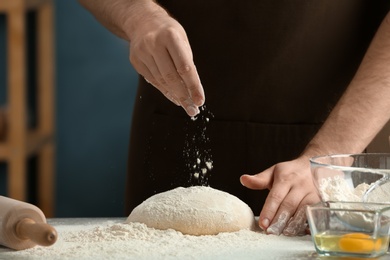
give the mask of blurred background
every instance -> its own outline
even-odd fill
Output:
[[[96,21],[92,15],[82,8],[76,0],[54,0],[54,31],[55,93],[54,112],[55,118],[55,144],[54,213],[54,217],[101,217],[124,216],[124,197],[127,154],[130,126],[138,76],[131,66],[128,59],[128,44],[112,34]],[[36,19],[34,10],[30,10],[27,14],[28,56],[28,125],[33,128],[36,120],[34,113],[38,102],[35,92],[35,78],[32,74],[35,70],[37,56],[34,56],[36,32]],[[3,11],[0,15],[0,100],[3,107],[7,107],[7,15]],[[36,159],[32,155],[28,160],[28,202],[36,203],[37,176]],[[8,196],[9,192],[7,187],[8,169],[7,162],[0,162],[0,195]],[[0,0],[12,2],[14,0]]]

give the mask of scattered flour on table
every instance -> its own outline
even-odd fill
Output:
[[[21,251],[14,251],[0,252],[0,259],[129,259],[283,259],[290,256],[293,251],[298,255],[297,259],[303,256],[306,258],[315,251],[309,236],[301,237],[289,237],[266,235],[259,231],[242,230],[237,232],[221,233],[217,235],[199,236],[184,235],[174,230],[160,230],[149,228],[144,224],[138,223],[120,223],[112,221],[107,221],[103,224],[85,225],[60,225],[56,226],[59,236],[58,240],[52,247],[43,247],[37,246],[33,248]],[[283,255],[283,249],[287,252]],[[276,251],[278,256],[274,256]]]

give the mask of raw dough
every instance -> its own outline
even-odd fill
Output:
[[[249,206],[238,198],[228,193],[205,186],[195,186],[187,188],[180,187],[150,197],[134,209],[128,217],[126,222],[138,222],[146,224],[148,227],[165,230],[166,229],[173,229],[182,232],[183,234],[198,235],[213,235],[222,232],[232,232],[244,229],[254,229],[255,223],[254,215]]]

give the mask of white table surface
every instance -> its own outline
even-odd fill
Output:
[[[268,246],[264,246],[255,250],[257,252],[244,253],[237,258],[238,252],[245,252],[237,247],[237,254],[230,255],[221,257],[217,257],[212,255],[208,255],[203,250],[202,257],[191,256],[191,259],[240,259],[253,259],[254,255],[259,256],[255,259],[338,259],[334,257],[319,257],[315,251],[311,238],[309,235],[301,237],[296,237],[272,236],[267,240]],[[122,223],[126,220],[123,218],[56,218],[52,219],[48,219],[48,223],[57,229],[60,238],[61,235],[61,231],[65,228],[69,229],[69,227],[73,226],[81,230],[100,225],[107,225],[107,223]],[[7,259],[38,259],[26,251],[26,255],[23,251],[14,251],[0,245],[0,260]],[[162,252],[160,259],[176,259],[169,252],[164,252],[170,255],[165,255]],[[383,260],[386,259],[390,259],[390,253],[377,259]],[[61,246],[56,244],[66,242],[59,240],[52,246]],[[142,259],[155,259],[155,257],[150,257],[146,256]],[[101,259],[108,259],[103,254]],[[53,259],[61,259],[61,257],[53,257]],[[130,257],[124,259],[136,259],[131,257]],[[276,246],[279,250],[274,250]],[[183,259],[181,256],[177,259]],[[158,250],[157,246],[154,250]],[[89,259],[97,259],[95,257]],[[109,259],[116,259],[115,257]]]

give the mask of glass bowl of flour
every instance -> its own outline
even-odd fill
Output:
[[[320,156],[314,157],[310,159],[311,168],[313,180],[322,201],[372,202],[377,203],[390,203],[390,154],[384,153],[363,153],[361,154],[340,154]]]
[[[390,217],[390,205],[381,203],[349,202],[323,202],[307,207],[307,218],[309,223],[311,234],[317,253],[321,256],[354,257],[359,258],[376,258],[387,253],[389,245]]]

